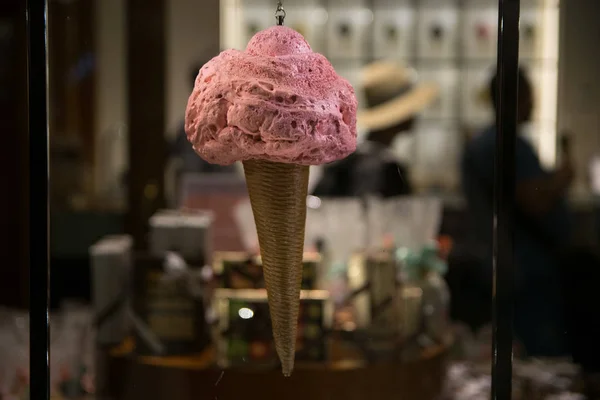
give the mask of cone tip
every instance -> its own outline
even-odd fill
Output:
[[[290,361],[284,361],[282,364],[282,372],[285,378],[290,377],[293,371],[294,365],[294,361],[293,359]]]
[[[285,377],[289,377],[293,372],[295,360],[295,352],[296,336],[297,324],[293,324],[286,329],[278,329],[274,329],[276,350],[282,367],[282,372]],[[297,315],[293,320],[293,321],[297,321]],[[298,309],[297,305],[293,308]]]

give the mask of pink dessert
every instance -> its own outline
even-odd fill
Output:
[[[225,165],[240,161],[258,159],[302,165],[318,165],[344,158],[356,150],[356,114],[357,102],[353,88],[346,80],[338,76],[329,61],[323,56],[312,51],[308,43],[299,33],[285,26],[275,26],[258,33],[249,42],[245,51],[227,50],[211,60],[201,68],[187,106],[185,130],[195,150],[202,158],[211,163]]]

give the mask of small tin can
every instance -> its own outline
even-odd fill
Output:
[[[364,253],[358,253],[351,257],[348,267],[348,282],[351,295],[350,302],[353,306],[358,344],[361,348],[366,358],[372,361],[389,361],[397,359],[397,353],[402,337],[401,329],[402,323],[402,291],[397,278],[397,270],[396,261],[389,250],[381,250]]]
[[[356,311],[356,324],[359,329],[374,328],[380,327],[385,330],[396,330],[399,325],[399,312],[397,298],[398,286],[396,261],[388,251],[383,250],[366,253],[357,253],[352,256],[348,265],[348,287],[353,294],[353,303]]]

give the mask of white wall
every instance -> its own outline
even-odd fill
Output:
[[[96,44],[95,129],[95,156],[96,164],[94,172],[95,195],[104,195],[113,182],[118,179],[117,175],[126,161],[126,145],[127,97],[126,68],[127,64],[126,37],[125,0],[99,0],[95,2],[96,12]]]
[[[167,74],[166,78],[167,90],[166,115],[166,130],[169,135],[173,134],[184,116],[184,112],[191,89],[189,81],[190,68],[193,64],[206,61],[219,53],[219,0],[168,0],[167,23]]]
[[[561,2],[558,115],[558,132],[568,129],[576,135],[573,146],[578,174],[576,188],[582,191],[587,185],[587,170],[590,157],[600,153],[600,80],[597,75],[600,70],[600,54],[596,47],[600,37],[600,25],[596,22],[600,6],[598,0],[569,0]],[[107,166],[107,144],[114,140],[108,137],[124,127],[127,119],[126,52],[125,0],[97,0],[96,4],[97,26],[96,44],[97,54],[96,117],[95,125],[96,137],[96,160],[102,163],[102,168],[95,168],[96,191],[100,192],[113,180],[122,162],[120,154],[126,153],[124,148],[115,149]],[[183,116],[189,91],[189,69],[192,64],[214,56],[219,50],[219,0],[168,0],[167,27],[167,65],[166,80],[167,88],[165,133],[172,134]]]
[[[126,11],[126,0],[97,0],[95,4],[96,10],[96,30],[97,68],[95,101],[96,113],[95,129],[96,135],[96,148],[95,189],[96,195],[106,195],[107,190],[113,186],[126,163],[127,86]],[[184,114],[186,103],[191,90],[189,83],[190,67],[194,64],[215,56],[219,50],[219,0],[167,0],[166,31],[166,70],[165,135],[173,135]]]
[[[577,177],[575,191],[585,191],[588,186],[587,181],[588,164],[591,156],[600,154],[600,79],[598,75],[600,71],[600,53],[597,48],[600,37],[600,25],[597,18],[600,13],[600,2],[596,0],[566,0],[561,2],[561,32],[559,70],[559,86],[558,121],[559,133],[564,130],[572,131],[575,136],[573,146],[573,158],[576,164]]]

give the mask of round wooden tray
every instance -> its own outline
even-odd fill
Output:
[[[361,366],[354,363],[308,366],[298,365],[290,379],[283,377],[280,371],[227,369],[207,368],[213,358],[210,352],[198,357],[170,357],[166,358],[136,357],[113,353],[110,357],[111,397],[118,400],[193,400],[199,399],[218,400],[268,399],[305,400],[362,400],[367,399],[388,400],[433,400],[438,398],[441,392],[445,370],[447,347],[440,347],[429,350],[418,360],[401,364],[388,364]]]

